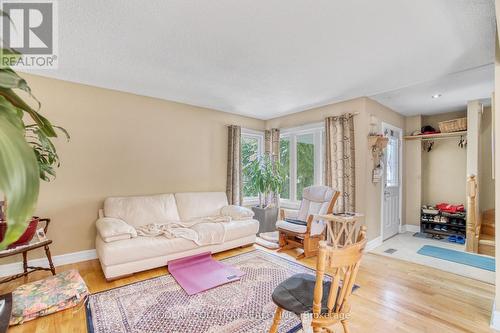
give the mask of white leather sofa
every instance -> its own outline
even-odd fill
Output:
[[[214,253],[254,243],[260,222],[250,217],[246,219],[225,222],[225,238],[223,243],[203,246],[199,246],[192,241],[182,238],[176,238],[170,239],[164,236],[148,237],[143,237],[135,235],[129,236],[103,237],[98,231],[96,239],[96,249],[105,277],[109,280],[125,275],[166,265],[168,261],[209,251]],[[226,194],[222,192],[196,192],[192,193],[181,193],[134,197],[115,197],[107,198],[104,203],[104,208],[99,211],[99,219],[96,223],[106,224],[112,222],[123,228],[130,228],[131,233],[135,233],[135,227],[141,226],[153,223],[164,223],[168,221],[187,221],[198,218],[221,215],[221,209],[228,205]]]

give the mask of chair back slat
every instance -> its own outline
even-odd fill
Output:
[[[330,292],[328,298],[327,307],[329,311],[329,315],[330,314],[334,311],[335,311],[334,307],[336,303],[338,293],[338,289],[340,284],[340,269],[336,269],[333,273],[334,275],[333,284],[332,282]]]
[[[321,241],[317,264],[316,282],[314,291],[313,310],[313,324],[315,320],[324,322],[325,316],[321,315],[323,296],[323,286],[325,271],[327,269],[332,270],[334,275],[331,284],[327,300],[327,305],[329,318],[331,318],[333,323],[337,320],[332,314],[344,313],[350,311],[349,301],[358,271],[363,252],[366,244],[366,228],[361,228],[357,237],[357,242],[351,245],[348,245],[342,248],[336,248],[327,245],[325,241]]]
[[[348,307],[349,305],[348,300],[352,293],[352,288],[354,287],[355,279],[359,270],[360,262],[357,262],[352,269],[351,278],[350,278],[346,289],[347,291],[345,295],[339,303],[339,308],[338,312],[346,312],[349,310]]]

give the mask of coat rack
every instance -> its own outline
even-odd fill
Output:
[[[422,149],[428,152],[432,151],[435,141],[444,139],[459,138],[458,147],[462,148],[466,148],[467,144],[467,131],[460,131],[458,132],[429,134],[405,136],[404,139],[407,140],[421,140],[422,144]]]

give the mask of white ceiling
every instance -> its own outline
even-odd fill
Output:
[[[406,87],[383,93],[370,96],[373,99],[405,115],[424,115],[448,112],[465,110],[468,101],[478,99],[482,101],[485,106],[491,104],[491,96],[494,89],[494,65],[490,64],[476,68],[452,74],[427,82]],[[433,95],[442,95],[438,98],[432,98]]]
[[[59,0],[59,69],[54,71],[35,71],[40,75],[206,107],[263,119],[267,119],[317,106],[361,96],[371,96],[404,114],[433,113],[451,110],[470,99],[488,97],[492,90],[493,66],[480,67],[493,62],[495,27],[493,0],[259,0],[219,0],[215,1],[173,0],[106,0]],[[435,93],[443,93],[440,103],[431,103],[428,98]]]

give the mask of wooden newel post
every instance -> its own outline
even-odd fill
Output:
[[[466,225],[467,223],[466,232],[466,251],[471,252],[478,253],[478,248],[479,228],[480,224],[477,212],[477,183],[475,174],[467,177],[467,218]]]

